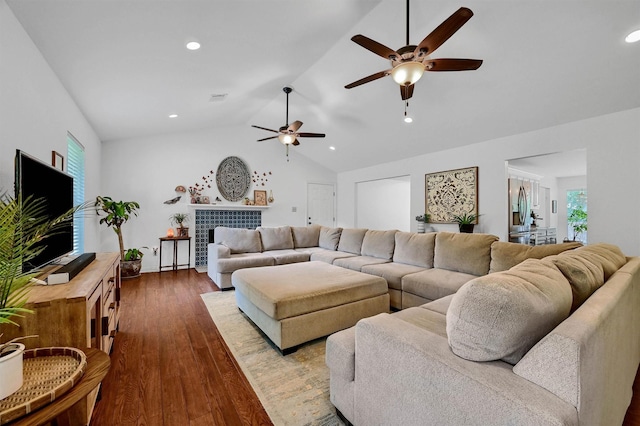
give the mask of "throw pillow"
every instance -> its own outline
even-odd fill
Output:
[[[425,268],[433,268],[433,262],[436,234],[435,232],[422,234],[407,232],[397,232],[395,235],[395,248],[393,256],[393,262],[398,263],[413,265]]]
[[[585,246],[578,249],[582,253],[589,253],[594,256],[594,260],[602,265],[604,272],[604,279],[607,280],[619,269],[627,262],[626,257],[618,247],[614,245],[605,243],[598,243]]]
[[[216,227],[214,231],[214,242],[222,244],[226,246],[230,249],[231,254],[262,252],[261,242],[259,232],[255,230],[236,228]]]
[[[293,239],[290,226],[283,226],[281,227],[258,227],[257,230],[260,234],[262,245],[264,251],[271,250],[293,249]]]
[[[492,243],[498,241],[498,237],[490,234],[472,234],[460,233],[438,232],[436,236],[434,258],[434,267],[479,276],[488,274],[489,269]]]
[[[381,231],[375,230],[367,230],[362,243],[362,255],[391,260],[393,256],[395,244],[395,236],[396,230]]]
[[[577,251],[572,251],[547,258],[554,263],[567,279],[571,286],[573,299],[571,311],[574,311],[594,292],[604,284],[604,273],[602,265],[592,261],[588,255],[582,255]]]
[[[564,276],[553,263],[547,260],[529,259],[509,270],[476,278],[463,285],[453,297],[446,316],[446,328],[450,347],[455,354],[466,359],[476,361],[486,361],[501,360],[515,365],[525,353],[569,315],[572,303],[571,287]]]
[[[340,251],[354,254],[359,255],[361,254],[362,243],[367,229],[359,229],[349,228],[347,229],[343,229],[340,236],[340,240],[338,246],[338,251]]]

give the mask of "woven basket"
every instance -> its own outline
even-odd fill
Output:
[[[87,362],[85,353],[75,348],[65,347],[50,347],[27,350],[24,352],[23,371],[23,385],[17,392],[0,401],[0,425],[13,421],[53,401],[71,389],[81,378],[86,368]]]

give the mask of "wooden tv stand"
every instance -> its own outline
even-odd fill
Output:
[[[120,311],[120,290],[121,286],[119,253],[97,253],[95,259],[83,270],[67,283],[54,285],[34,285],[29,292],[26,308],[33,310],[34,314],[26,314],[21,318],[11,318],[21,326],[0,325],[0,333],[4,333],[2,340],[6,341],[16,337],[37,334],[38,338],[30,338],[21,342],[28,348],[55,346],[67,346],[79,348],[94,348],[110,353],[118,326]],[[70,411],[71,424],[89,424],[99,386]]]

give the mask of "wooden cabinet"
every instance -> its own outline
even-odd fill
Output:
[[[55,346],[69,346],[82,349],[89,347],[96,348],[110,353],[117,330],[120,312],[120,253],[97,253],[95,259],[82,271],[67,283],[47,286],[36,285],[30,290],[26,308],[33,310],[33,314],[27,314],[21,318],[14,318],[21,328],[5,325],[0,326],[0,333],[4,333],[3,341],[16,337],[37,334],[38,338],[32,338],[22,341],[27,348]],[[98,388],[73,412],[74,424],[88,424],[97,394]]]

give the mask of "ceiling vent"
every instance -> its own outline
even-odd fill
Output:
[[[225,100],[228,94],[227,93],[224,93],[220,94],[212,94],[210,97],[209,102],[221,102]]]

